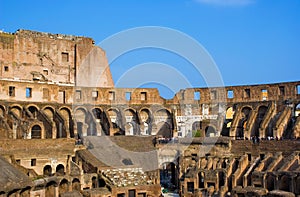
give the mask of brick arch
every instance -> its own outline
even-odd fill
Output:
[[[210,137],[210,134],[213,133],[214,133],[214,136],[218,135],[217,134],[217,130],[215,125],[210,124],[206,126],[205,131],[205,135],[206,137]]]
[[[125,133],[128,134],[136,135],[140,135],[140,127],[139,123],[140,121],[136,110],[132,108],[128,108],[124,110],[123,111],[123,112],[126,124],[125,127]],[[129,131],[128,132],[128,127],[131,130]],[[129,111],[129,115],[127,114]]]
[[[91,110],[92,114],[96,120],[100,125],[103,133],[100,135],[109,135],[110,133],[110,126],[111,124],[110,119],[108,119],[106,112],[100,107],[93,107]]]
[[[144,108],[146,107],[142,108],[138,111],[138,115],[140,120],[141,130],[142,134],[149,135],[153,134],[152,133],[152,125],[154,121],[154,119],[152,111],[148,108]],[[142,115],[143,113],[143,112],[147,114],[147,117]]]
[[[68,180],[64,178],[59,182],[59,195],[60,195],[69,191],[69,184],[70,184]]]
[[[72,191],[80,191],[81,190],[80,181],[78,178],[74,178],[72,181]]]
[[[77,136],[77,129],[75,125],[75,119],[74,115],[72,111],[69,107],[65,106],[62,106],[57,110],[62,117],[63,117],[64,121],[64,125],[66,132],[66,137],[70,137],[72,138]]]
[[[27,110],[29,107],[34,107],[38,110],[40,110],[40,107],[38,105],[34,104],[30,104],[26,105]]]
[[[22,117],[23,109],[23,107],[21,105],[17,104],[12,104],[14,105],[10,105],[9,108],[9,112],[12,112],[13,109],[16,116],[17,115],[20,119]],[[16,109],[20,112],[16,113],[14,109]]]
[[[6,113],[6,107],[4,105],[0,105],[0,116],[3,116],[4,117]]]
[[[106,109],[106,112],[109,118],[111,123],[111,127],[113,130],[114,135],[123,135],[125,134],[125,130],[123,122],[125,122],[125,120],[123,120],[124,117],[122,113],[122,109],[121,111],[120,109],[113,107]],[[116,117],[111,116],[111,112],[115,113],[115,115]]]
[[[42,122],[35,121],[31,123],[29,127],[30,128],[29,130],[29,134],[28,134],[30,137],[30,139],[34,139],[32,137],[32,133],[33,131],[38,132],[38,129],[40,129],[40,137],[38,136],[33,136],[38,138],[35,139],[45,139],[45,130],[44,126]]]
[[[45,105],[42,109],[42,110],[48,117],[49,118],[53,119],[55,114],[55,110],[52,106],[48,105],[46,107]],[[48,113],[48,109],[50,112],[51,113]]]

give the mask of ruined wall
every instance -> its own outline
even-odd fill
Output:
[[[9,79],[31,81],[35,81],[50,82],[68,84],[75,84],[76,80],[75,78],[78,72],[83,71],[82,67],[86,67],[86,59],[93,55],[93,51],[100,51],[97,58],[98,62],[89,62],[88,66],[101,69],[98,76],[100,80],[93,84],[99,87],[113,87],[113,83],[111,75],[104,52],[98,47],[94,45],[94,41],[90,38],[57,34],[52,34],[23,30],[18,30],[15,34],[4,33],[0,33],[0,77],[4,79]],[[87,71],[89,75],[93,72]]]

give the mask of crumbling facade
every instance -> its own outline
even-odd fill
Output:
[[[257,188],[265,188],[255,192],[260,196],[269,194],[273,190],[281,190],[299,195],[299,153],[299,145],[297,140],[300,136],[300,81],[272,84],[240,86],[184,89],[175,94],[173,99],[163,99],[156,88],[115,88],[104,51],[95,45],[92,39],[84,37],[43,33],[24,30],[19,30],[14,34],[0,32],[0,126],[1,154],[8,158],[12,166],[18,168],[32,179],[32,185],[16,187],[10,191],[0,189],[0,196],[62,196],[66,195],[109,196],[160,196],[160,176],[159,169],[164,170],[171,163],[172,173],[171,182],[180,192],[182,196],[198,196],[213,193],[224,196],[229,192],[233,195],[250,195]],[[146,147],[145,151],[157,151],[157,170],[144,169],[141,163],[131,158],[116,157],[122,162],[113,167],[103,163],[103,156],[96,154],[106,149],[91,139],[100,139],[108,135],[112,140],[119,136],[127,144],[122,147],[128,148],[131,143],[138,145],[134,150],[139,152]],[[185,151],[171,147],[163,150],[159,140],[168,141],[178,139],[175,144],[186,144],[183,139],[196,137]],[[202,140],[208,138],[214,139],[222,136],[210,151]],[[293,144],[292,148],[286,145],[276,153],[263,144],[275,145],[282,144]],[[135,136],[134,140],[127,141],[126,137]],[[143,144],[136,141],[143,140]],[[289,181],[288,186],[283,183]],[[157,142],[152,139],[156,136]]]

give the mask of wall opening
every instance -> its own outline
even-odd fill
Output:
[[[26,98],[31,98],[32,96],[32,88],[27,87],[26,90]]]
[[[125,95],[126,101],[130,101],[131,99],[131,92],[126,92]]]
[[[66,173],[65,172],[64,173],[65,169],[63,165],[61,164],[59,164],[56,168],[56,175],[61,176],[62,176]]]
[[[36,166],[36,159],[31,159],[31,166]]]
[[[251,93],[250,89],[245,89],[244,92],[244,98],[250,98],[251,97]]]
[[[9,67],[8,66],[4,66],[4,71],[7,72],[9,71]]]
[[[113,101],[114,99],[115,101],[115,92],[111,91],[109,91],[109,98],[108,96],[109,100]]]
[[[41,127],[38,125],[34,125],[31,130],[31,139],[41,139]]]
[[[231,99],[234,98],[234,91],[232,90],[228,90],[227,93],[227,98]]]
[[[13,86],[9,86],[9,96],[14,97],[15,95],[15,87]]]
[[[262,89],[261,92],[261,97],[263,101],[267,100],[268,98],[268,93],[267,89]]]
[[[195,91],[194,94],[194,100],[200,101],[199,100],[201,99],[201,95],[199,91]]]
[[[280,86],[279,89],[279,94],[280,96],[284,96],[285,94],[285,87],[284,86]]]
[[[187,182],[187,188],[188,192],[194,192],[194,182]]]
[[[52,174],[52,167],[50,165],[46,165],[43,170],[43,175],[46,176],[51,176]]]
[[[76,90],[76,95],[75,96],[76,100],[81,100],[82,96],[81,94],[81,90]]]
[[[129,190],[128,192],[128,196],[131,197],[136,197],[136,190]]]
[[[300,93],[300,85],[298,85],[296,86],[297,92],[298,96]]]
[[[145,92],[141,92],[141,99],[142,101],[146,101],[147,99],[147,93]]]

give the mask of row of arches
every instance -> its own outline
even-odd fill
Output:
[[[0,116],[7,120],[11,129],[16,128],[15,138],[19,139],[24,138],[30,139],[51,138],[74,138],[83,136],[110,135],[153,135],[157,134],[166,137],[172,137],[173,133],[172,132],[174,127],[172,113],[166,108],[159,109],[153,112],[147,108],[136,110],[132,108],[123,109],[115,108],[111,108],[104,110],[99,107],[94,107],[90,108],[82,106],[77,106],[72,109],[66,106],[61,107],[57,109],[49,105],[40,108],[36,105],[32,104],[23,107],[22,105],[14,104],[7,107],[0,105]],[[28,125],[26,128],[20,125]]]
[[[274,111],[277,111],[273,115],[270,108],[272,108],[271,104],[268,105],[264,104],[260,105],[255,108],[251,105],[247,105],[240,108],[240,112],[236,116],[234,107],[227,108],[226,115],[223,131],[224,130],[226,131],[221,133],[226,136],[234,136],[237,138],[254,137],[252,136],[266,138],[271,137],[275,137],[273,129],[275,126],[276,122],[283,111],[284,111],[282,107],[289,107],[292,111],[291,116],[289,122],[290,132],[289,136],[292,137],[291,130],[296,121],[295,121],[300,114],[300,103],[294,106],[294,109],[290,106],[282,106],[279,108],[274,107]],[[235,127],[231,128],[234,118],[237,118]],[[269,121],[266,121],[262,124],[265,118],[270,117],[271,117]],[[234,133],[229,133],[229,129],[233,129]],[[266,129],[260,130],[263,124]],[[279,113],[277,110],[280,109]]]

